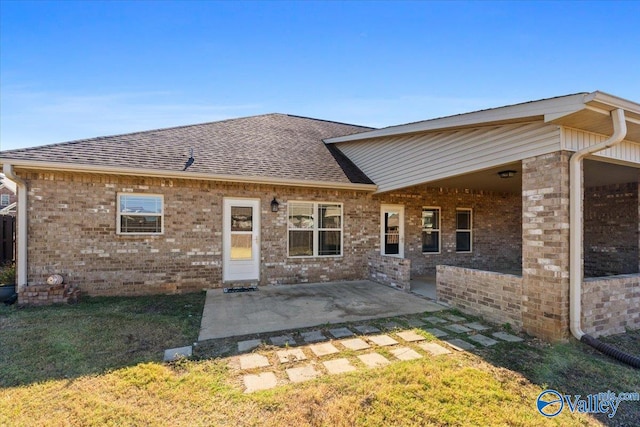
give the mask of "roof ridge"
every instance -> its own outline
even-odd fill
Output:
[[[349,123],[332,120],[315,118],[311,117],[292,114],[286,114],[287,116],[291,117],[304,119],[318,121],[328,123],[332,123],[342,125],[358,127],[366,129],[377,129],[375,128],[370,126],[366,126]]]

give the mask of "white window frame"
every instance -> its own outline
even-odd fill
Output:
[[[421,221],[422,225],[421,234],[421,240],[422,238],[422,233],[425,231],[423,221],[424,217],[423,215],[424,211],[437,211],[438,221],[437,228],[429,229],[432,231],[438,231],[438,251],[429,251],[425,252],[422,248],[422,243],[421,246],[422,253],[427,255],[434,254],[441,254],[442,235],[441,228],[442,219],[441,208],[432,206],[423,206],[421,213]]]
[[[336,258],[343,257],[344,251],[344,208],[343,203],[322,201],[320,202],[300,201],[297,200],[293,201],[289,201],[287,205],[287,257],[292,259],[311,258]],[[313,251],[312,255],[290,255],[290,231],[312,231],[312,247]],[[313,224],[313,228],[291,228],[289,219],[291,205],[298,205],[309,204],[313,206],[312,214]],[[340,254],[328,255],[319,255],[319,237],[320,231],[340,231]],[[340,228],[319,228],[319,212],[318,210],[320,205],[331,205],[340,207]]]
[[[473,253],[473,208],[456,208],[456,219],[455,217],[456,225],[456,253]],[[458,250],[457,245],[457,238],[458,232],[462,232],[469,233],[469,250],[467,251]],[[469,229],[458,229],[458,223],[457,218],[458,212],[469,212]]]
[[[10,195],[8,194],[0,194],[0,206],[4,207],[9,205],[10,203]]]
[[[117,193],[116,234],[125,236],[142,235],[164,235],[165,219],[165,211],[164,196],[160,194],[136,193]],[[122,215],[121,208],[121,199],[123,196],[127,196],[156,198],[160,198],[161,208],[161,214],[153,213],[126,213],[127,216],[159,216],[161,219],[161,228],[160,232],[127,232],[121,231],[121,219]]]

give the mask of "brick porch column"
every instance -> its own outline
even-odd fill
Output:
[[[556,152],[522,160],[522,195],[523,215],[522,222],[523,256],[523,328],[527,333],[549,341],[561,340],[568,337],[569,331],[569,163],[570,152]]]

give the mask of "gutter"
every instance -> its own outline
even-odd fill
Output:
[[[17,205],[17,233],[16,276],[16,292],[18,293],[27,286],[27,185],[25,181],[14,173],[13,164],[5,163],[3,169],[5,176],[17,184],[17,194],[18,198]]]
[[[0,158],[0,163],[9,163],[14,166],[27,169],[69,172],[97,173],[143,177],[201,180],[236,183],[245,183],[301,187],[322,188],[373,192],[377,190],[377,184],[361,184],[346,182],[334,182],[271,177],[213,174],[198,172],[171,171],[167,170],[134,168],[127,168],[112,166],[86,165],[55,162],[34,161],[5,158]]]

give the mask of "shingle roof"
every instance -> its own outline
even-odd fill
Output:
[[[0,152],[2,160],[25,160],[96,166],[106,166],[128,168],[194,172],[209,174],[348,183],[371,184],[371,180],[341,153],[329,150],[321,140],[370,130],[372,128],[282,114],[261,115],[201,124],[81,140],[57,144]],[[190,162],[191,150],[195,159]]]

